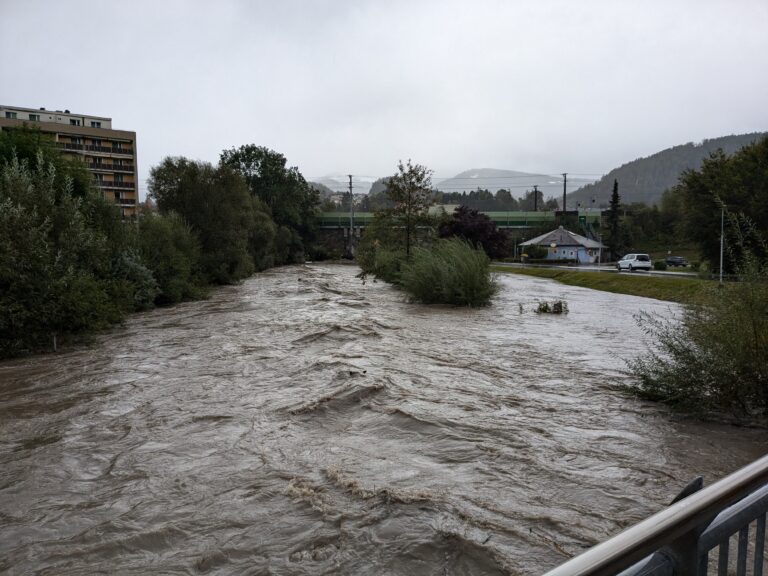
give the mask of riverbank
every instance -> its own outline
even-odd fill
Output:
[[[643,275],[639,273],[633,275],[612,273],[583,272],[560,269],[530,268],[513,268],[498,266],[492,266],[492,272],[519,274],[536,277],[553,279],[564,284],[615,293],[645,297],[684,304],[693,304],[699,301],[706,287],[712,282],[695,278],[664,277]]]

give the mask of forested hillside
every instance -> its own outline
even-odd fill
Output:
[[[614,180],[620,183],[622,201],[625,205],[640,202],[650,205],[658,203],[664,191],[676,185],[681,174],[687,169],[698,170],[709,155],[719,149],[730,155],[747,145],[768,134],[768,133],[752,133],[741,135],[735,135],[705,140],[698,144],[690,143],[673,147],[644,158],[637,159],[611,171],[595,183],[584,186],[568,195],[570,205],[581,201],[583,205],[591,205],[594,197],[596,206],[608,207]]]

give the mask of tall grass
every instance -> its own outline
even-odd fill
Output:
[[[414,300],[427,304],[439,303],[459,306],[480,307],[490,304],[491,298],[499,288],[490,271],[490,261],[482,249],[476,248],[464,240],[457,238],[438,240],[429,247],[415,249],[409,262],[404,263],[400,271],[400,285]]]

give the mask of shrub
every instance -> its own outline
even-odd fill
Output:
[[[663,271],[667,270],[667,265],[665,261],[661,260],[657,260],[653,262],[653,269],[659,271]]]
[[[535,312],[541,314],[541,313],[556,314],[568,314],[568,306],[566,301],[562,300],[556,300],[550,303],[546,301],[539,302]]]
[[[547,258],[548,250],[544,247],[535,245],[531,245],[526,247],[525,248],[524,256],[526,254],[529,260],[543,260]]]
[[[684,410],[700,413],[725,412],[741,418],[768,415],[768,268],[749,256],[739,268],[739,280],[721,286],[714,284],[705,291],[703,304],[687,308],[680,323],[657,316],[642,313],[637,319],[642,328],[657,340],[657,347],[648,355],[629,362],[629,367],[638,378],[638,383],[631,388],[642,397],[662,401]]]
[[[55,348],[58,338],[84,333],[120,321],[125,311],[133,307],[137,292],[133,281],[140,277],[149,291],[138,295],[141,302],[151,293],[151,275],[140,263],[122,278],[111,277],[109,254],[109,237],[91,223],[90,216],[101,201],[92,190],[85,189],[82,196],[75,196],[72,182],[69,178],[57,179],[54,164],[46,162],[40,153],[34,166],[15,157],[0,164],[0,357],[22,354],[53,343]]]
[[[499,287],[490,273],[489,259],[482,249],[476,249],[466,241],[456,238],[436,241],[431,247],[415,249],[411,261],[403,263],[400,273],[400,283],[413,299],[428,304],[435,303],[474,307],[487,306]]]
[[[158,284],[159,291],[154,301],[161,306],[203,296],[204,291],[200,267],[200,248],[197,239],[181,217],[171,212],[164,216],[151,213],[142,214],[140,222],[139,247],[143,260],[151,271]]]

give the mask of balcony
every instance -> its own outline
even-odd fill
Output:
[[[133,156],[133,150],[126,148],[117,148],[101,146],[79,144],[64,142],[56,142],[57,146],[65,150],[71,151],[92,152],[97,152],[111,154],[118,154],[122,155]]]
[[[96,183],[98,187],[103,189],[110,188],[135,189],[136,187],[134,182],[123,182],[107,181],[103,181],[97,180]]]
[[[100,163],[87,163],[88,169],[93,170],[99,170],[113,172],[120,172],[133,173],[136,167],[132,165],[120,165]]]

